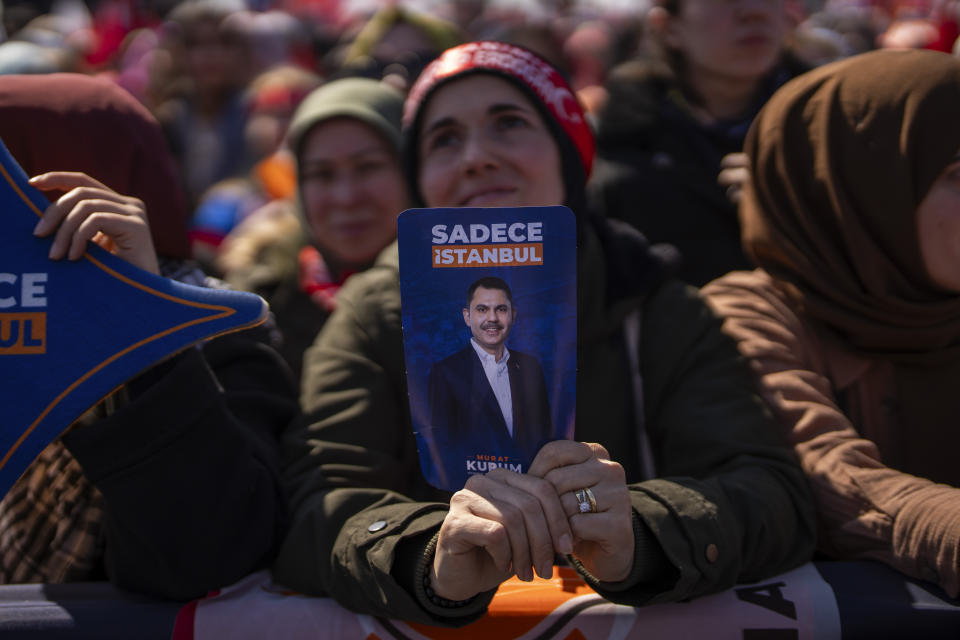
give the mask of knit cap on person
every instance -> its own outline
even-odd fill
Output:
[[[457,46],[447,50],[425,68],[411,89],[404,104],[403,121],[404,132],[403,145],[404,165],[415,197],[422,201],[416,182],[418,167],[418,153],[417,140],[424,105],[438,88],[451,81],[474,73],[489,73],[503,78],[519,88],[531,101],[541,114],[559,147],[563,165],[563,178],[567,191],[567,204],[576,212],[585,207],[584,188],[592,168],[595,151],[594,137],[577,97],[559,70],[535,53],[516,45],[492,41],[478,41]]]
[[[378,81],[366,78],[344,78],[329,82],[309,94],[294,113],[287,136],[289,147],[298,158],[303,140],[309,130],[319,123],[335,117],[350,117],[369,125],[384,137],[393,149],[400,150],[400,128],[403,100],[402,95],[393,88]]]

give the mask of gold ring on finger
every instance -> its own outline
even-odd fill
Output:
[[[596,498],[594,494],[590,488],[584,488],[584,491],[589,502],[590,507],[589,511],[592,513],[598,513],[598,504]]]
[[[580,513],[595,513],[598,511],[596,498],[590,488],[584,488],[576,491],[574,495],[578,503],[578,508]]]

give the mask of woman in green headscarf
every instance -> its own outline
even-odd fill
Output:
[[[348,276],[372,265],[379,252],[396,237],[396,216],[409,205],[409,196],[399,159],[400,118],[403,98],[397,91],[380,82],[364,78],[347,78],[328,83],[310,94],[293,114],[287,138],[296,159],[297,182],[296,203],[280,202],[268,205],[269,210],[256,213],[229,238],[220,262],[231,285],[261,294],[271,305],[281,336],[280,351],[299,377],[302,355],[336,305],[335,294]]]

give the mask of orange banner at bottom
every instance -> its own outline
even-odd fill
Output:
[[[553,578],[523,582],[514,577],[501,584],[485,614],[477,621],[457,629],[438,627],[356,613],[343,608],[330,598],[303,596],[273,582],[265,570],[222,590],[212,596],[186,605],[181,611],[171,640],[259,639],[264,637],[381,640],[610,640],[614,638],[708,638],[712,640],[742,640],[746,638],[789,638],[799,640],[840,638],[840,618],[833,589],[819,573],[812,562],[754,585],[739,585],[728,590],[686,602],[653,605],[637,608],[612,603],[593,591],[573,569],[555,566]]]

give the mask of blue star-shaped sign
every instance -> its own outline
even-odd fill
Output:
[[[171,355],[205,339],[262,323],[267,315],[267,304],[256,294],[189,286],[148,273],[91,244],[80,261],[52,261],[47,257],[53,238],[35,238],[31,232],[48,203],[41,193],[27,183],[27,177],[0,142],[0,376],[0,497],[11,487],[40,451],[83,413],[135,375]]]

